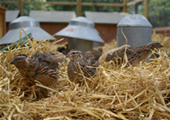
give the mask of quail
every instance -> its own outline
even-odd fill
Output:
[[[102,54],[102,48],[100,48],[96,50],[93,49],[85,52],[84,57],[88,59],[98,60],[99,58]]]
[[[58,64],[56,56],[53,53],[49,52],[45,52],[43,53],[37,53],[34,55],[30,57],[24,54],[15,55],[12,60],[10,64],[14,64],[19,71],[21,76],[29,78],[31,80],[36,80],[43,84],[44,85],[49,86],[57,83],[57,82],[59,75],[58,68]]]
[[[63,47],[59,47],[58,46],[57,51],[63,53],[65,55],[67,55],[69,51],[68,48],[68,44],[67,44]]]
[[[157,49],[163,47],[163,45],[162,45],[158,42],[153,42],[149,43],[145,45],[144,45],[134,48],[134,53],[130,56],[129,60],[128,58],[130,64],[138,64],[140,61],[145,60],[151,51],[152,50]]]
[[[137,64],[141,61],[146,59],[146,58],[149,54],[152,51],[150,50],[154,50],[154,48],[159,48],[164,47],[158,42],[152,42],[150,43],[149,43],[145,45],[140,46],[135,48],[130,47],[129,45],[124,45],[120,47],[116,48],[113,49],[109,51],[104,54],[99,58],[99,62],[102,63],[103,61],[107,61],[106,62],[113,60],[114,62],[116,57],[120,57],[122,60],[123,62],[124,60],[124,54],[126,49],[126,53],[127,57],[129,63],[133,65],[133,64]],[[120,64],[120,61],[118,61],[118,64]]]
[[[100,48],[96,50],[93,49],[85,52],[84,56],[84,60],[85,58],[89,64],[94,67],[98,67],[99,65],[98,58],[99,60],[99,58],[102,54],[102,49]]]
[[[77,83],[81,83],[83,81],[83,77],[84,74],[85,77],[89,77],[88,78],[95,75],[96,71],[96,68],[92,67],[89,66],[91,66],[89,62],[85,59],[84,58],[81,51],[75,50],[71,50],[68,54],[67,56],[70,60],[67,66],[67,72],[69,80]],[[82,76],[81,70],[83,72]]]

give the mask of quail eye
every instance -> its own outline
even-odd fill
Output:
[[[75,52],[71,53],[74,54],[75,54]]]
[[[17,60],[21,60],[19,57]]]

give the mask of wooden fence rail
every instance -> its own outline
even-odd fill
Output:
[[[149,3],[148,1],[150,0],[136,0],[129,2],[127,1],[129,0],[124,0],[123,3],[96,3],[86,2],[82,2],[82,0],[78,0],[75,2],[46,2],[30,1],[25,1],[21,0],[15,1],[2,1],[0,0],[0,3],[9,4],[18,4],[18,9],[20,12],[21,17],[23,14],[23,4],[44,4],[59,5],[76,5],[77,7],[77,16],[81,16],[82,6],[101,6],[116,7],[123,7],[123,12],[128,12],[128,6],[139,3],[140,2],[144,1],[145,3],[145,9],[144,13],[146,14],[144,14],[147,19],[148,17],[148,13],[149,15],[148,11],[149,7],[148,9]]]

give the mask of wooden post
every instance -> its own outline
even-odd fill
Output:
[[[6,31],[6,26],[5,15],[6,17],[5,11],[8,9],[2,6],[0,6],[0,39],[5,35]]]
[[[149,15],[149,0],[145,0],[144,3],[145,1],[145,13],[144,14],[147,19],[148,19]]]
[[[18,9],[20,12],[20,16],[23,16],[23,5],[22,0],[18,0]]]
[[[123,5],[124,3],[123,12],[127,13],[128,11],[128,5],[127,7],[128,0],[124,0]]]
[[[82,10],[82,4],[81,6],[82,1],[81,0],[77,0],[77,17],[80,16],[81,16],[81,10],[82,12],[81,8]]]

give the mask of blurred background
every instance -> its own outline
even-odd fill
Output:
[[[95,28],[98,32],[102,40],[107,43],[117,39],[117,25],[126,15],[135,13],[143,16],[147,18],[146,20],[150,22],[152,26],[151,31],[155,33],[161,34],[165,36],[170,36],[170,27],[168,27],[170,24],[170,0],[0,0],[0,38],[2,38],[9,30],[9,26],[11,22],[16,20],[23,16],[27,16],[36,20],[40,23],[40,27],[44,30],[51,35],[53,35],[57,33],[61,30],[67,27],[68,23],[73,19],[82,16],[86,18],[95,24]],[[56,34],[55,38],[58,39],[63,38],[62,36],[57,36]],[[66,38],[64,38],[64,41],[69,40]],[[14,32],[18,35],[19,33]],[[1,39],[0,42],[3,40]],[[85,35],[88,36],[90,35]]]
[[[153,26],[154,27],[165,27],[170,25],[170,0],[148,0],[149,4],[149,8],[148,19]],[[23,15],[29,15],[30,10],[34,10],[53,11],[76,11],[77,9],[77,7],[78,6],[69,4],[70,5],[58,5],[53,3],[56,2],[77,2],[77,0],[23,0],[21,1],[26,3],[23,4]],[[83,5],[81,9],[81,15],[83,16],[85,15],[85,11],[105,12],[121,12],[123,11],[123,7],[115,6],[116,7],[110,6],[103,6],[87,5]],[[18,1],[20,1],[22,0],[0,0],[0,5],[4,6],[5,7],[9,9],[7,10],[18,10],[19,6]],[[96,4],[94,3],[113,3],[117,4],[122,3],[127,0],[81,0],[82,4],[84,2],[91,4],[90,3]],[[126,2],[138,1],[142,1],[137,3],[137,8],[138,14],[144,15],[144,4],[146,0],[129,0]],[[132,6],[128,6],[127,11],[128,13],[132,13]],[[53,4],[49,4],[50,1]],[[30,1],[30,5],[29,3]]]

